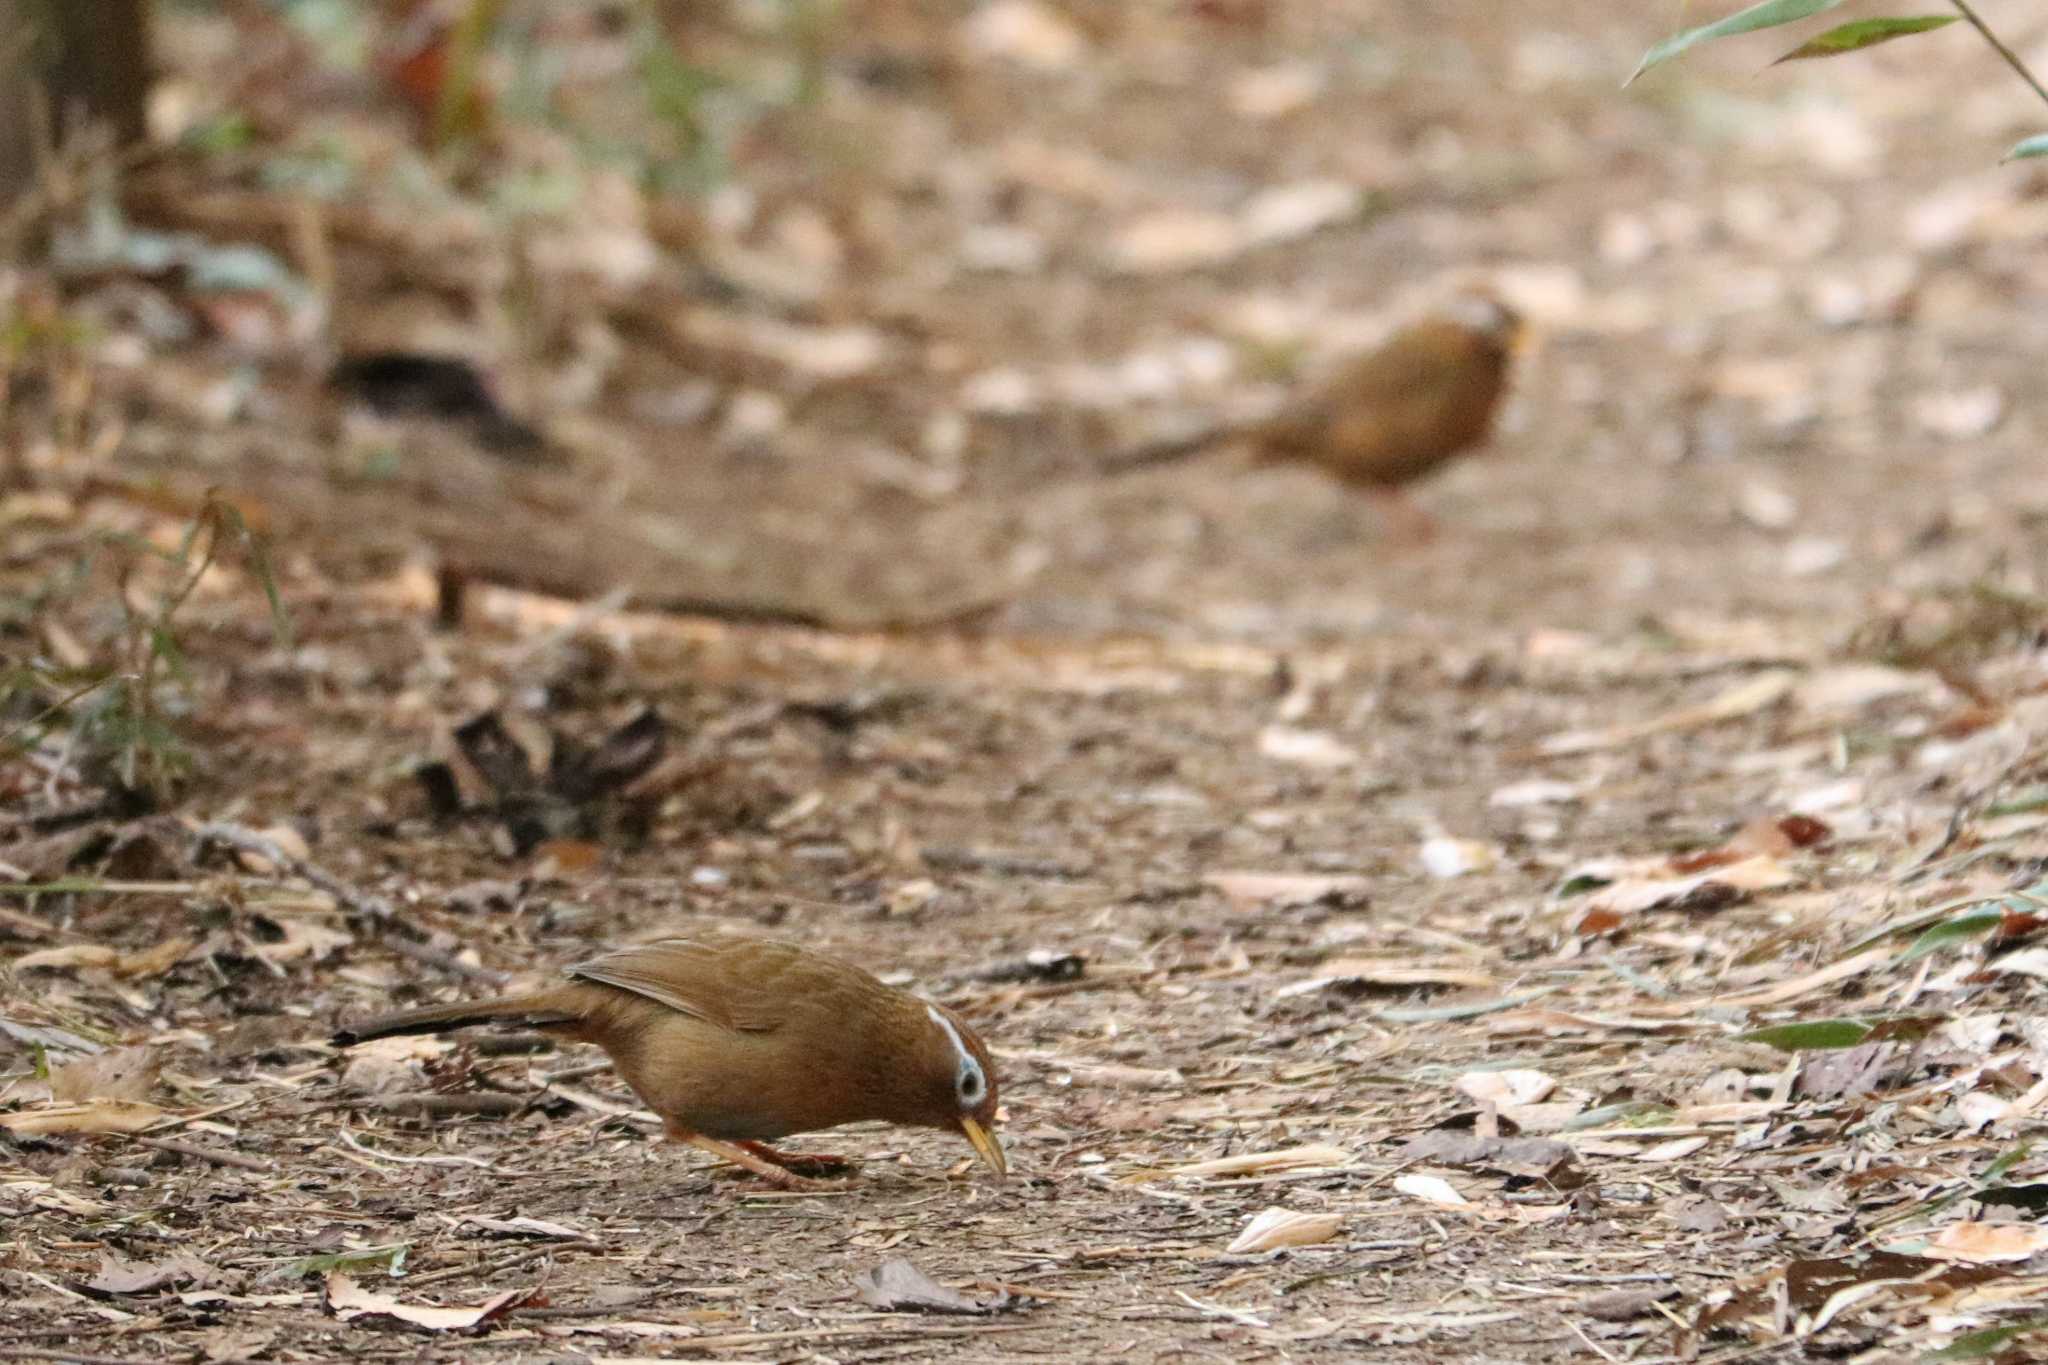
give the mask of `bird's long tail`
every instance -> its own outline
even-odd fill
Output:
[[[391,1036],[435,1033],[485,1024],[505,1024],[536,1029],[561,1028],[581,1023],[582,1013],[553,993],[543,992],[535,994],[424,1007],[379,1015],[334,1032],[331,1043],[339,1048]]]
[[[1113,453],[1104,460],[1096,471],[1100,475],[1113,476],[1176,462],[1202,454],[1243,435],[1248,428],[1245,424],[1232,423],[1212,425],[1193,432],[1140,442]]]

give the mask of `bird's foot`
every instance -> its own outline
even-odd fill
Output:
[[[802,1170],[792,1169],[760,1154],[766,1152],[776,1158],[787,1160],[786,1156],[755,1142],[731,1143],[692,1132],[671,1124],[667,1133],[671,1139],[697,1148],[733,1164],[782,1189],[820,1191],[844,1189],[848,1182],[813,1178]]]
[[[734,1145],[788,1172],[805,1177],[821,1177],[846,1176],[858,1169],[859,1162],[853,1158],[829,1153],[783,1151],[761,1142],[741,1141]]]

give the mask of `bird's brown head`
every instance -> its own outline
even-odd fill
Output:
[[[915,1122],[959,1133],[972,1145],[978,1157],[999,1175],[1007,1174],[1007,1160],[995,1132],[999,1088],[991,1057],[978,1035],[962,1018],[944,1006],[923,1001],[928,1028],[920,1047],[920,1111]]]

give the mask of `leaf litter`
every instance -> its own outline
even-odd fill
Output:
[[[118,1311],[193,1355],[361,1353],[398,1331],[459,1333],[465,1359],[553,1348],[933,1357],[1052,1327],[1097,1352],[1568,1359],[2023,1344],[2037,1324],[2040,910],[2038,493],[2024,478],[2039,389],[2001,300],[2035,278],[2027,200],[1958,170],[1892,81],[1849,75],[1834,120],[1696,140],[1677,111],[1617,105],[1605,43],[1640,52],[1656,21],[1537,6],[1510,28],[1446,11],[1386,30],[1397,81],[1341,79],[1286,5],[983,6],[958,23],[882,4],[826,65],[826,121],[777,105],[702,206],[592,174],[581,224],[532,206],[516,243],[460,197],[276,195],[262,142],[218,185],[200,161],[133,189],[184,227],[176,249],[211,269],[215,243],[272,235],[241,304],[137,263],[147,230],[44,302],[25,270],[28,331],[64,297],[92,307],[103,364],[39,332],[2,418],[36,488],[1,499],[4,653],[121,676],[120,589],[161,569],[120,545],[175,546],[205,484],[229,477],[294,549],[276,568],[297,643],[270,643],[255,570],[223,562],[197,582],[166,708],[198,762],[162,817],[44,709],[92,679],[37,676],[0,696],[0,1197],[11,1326],[85,1352]],[[1002,1069],[1012,1182],[959,1180],[935,1137],[857,1129],[823,1139],[869,1155],[860,1190],[825,1200],[748,1194],[651,1145],[631,1096],[542,1040],[471,1039],[340,1062],[321,1041],[335,1019],[546,970],[608,940],[713,926],[782,933],[857,957],[986,1021]],[[1202,465],[1117,487],[1063,480],[1113,426],[1248,410],[1479,260],[1549,323],[1490,458],[1419,492],[1444,525],[1432,547],[1396,554],[1353,500],[1309,475]],[[332,355],[439,358],[449,337],[507,352],[431,363],[463,397],[338,418],[256,375],[327,372],[300,338],[309,284],[350,302]],[[1033,1297],[1014,1322],[877,1312],[845,1286],[896,1252],[945,1298]],[[1488,109],[1543,132],[1546,163],[1494,160]],[[469,577],[460,624],[436,631],[426,552]],[[252,76],[245,97],[285,111],[312,58],[293,28],[285,76]],[[1886,150],[1883,182],[1786,157],[1854,143]],[[209,89],[208,40],[174,49],[167,110]],[[564,52],[616,41],[578,6],[537,19]],[[1488,79],[1431,76],[1452,41]],[[820,175],[816,147],[844,135],[863,154]],[[1673,141],[1716,173],[1667,182]],[[1075,320],[1116,271],[1117,316]],[[709,24],[706,53],[759,37]],[[175,24],[257,23],[174,6]],[[1986,298],[1974,260],[2017,282]],[[402,135],[351,107],[374,146]]]

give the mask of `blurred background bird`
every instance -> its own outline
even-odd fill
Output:
[[[1395,526],[1420,535],[1430,531],[1429,517],[1406,499],[1403,489],[1488,439],[1526,330],[1519,313],[1490,295],[1465,293],[1395,333],[1378,346],[1341,364],[1318,386],[1270,416],[1131,447],[1108,461],[1107,472],[1118,473],[1170,462],[1230,443],[1247,446],[1256,464],[1292,463],[1311,465],[1372,494]]]

